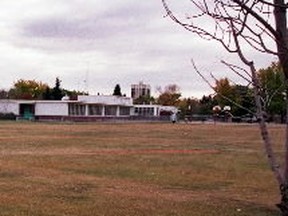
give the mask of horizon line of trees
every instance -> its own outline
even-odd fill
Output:
[[[248,85],[235,84],[225,77],[215,81],[214,89],[215,93],[210,95],[203,95],[201,99],[193,98],[195,97],[181,98],[180,86],[173,84],[169,84],[163,88],[159,87],[157,89],[159,96],[155,98],[151,95],[141,96],[133,101],[134,104],[155,104],[178,107],[181,112],[181,117],[196,115],[213,115],[213,107],[218,106],[222,108],[228,106],[231,108],[230,113],[234,116],[243,116],[255,111],[255,106],[253,96],[252,87]],[[285,100],[286,96],[285,92],[284,77],[282,70],[278,63],[273,62],[268,68],[260,69],[257,74],[260,81],[261,89],[261,96],[263,105],[268,117],[280,116],[283,121],[285,114]],[[74,91],[61,88],[61,81],[57,76],[54,87],[51,87],[45,83],[33,80],[27,80],[21,79],[15,82],[12,88],[7,91],[3,90],[0,90],[0,99],[15,99],[38,100],[60,100],[65,96],[75,100],[78,95],[88,95],[88,92]],[[117,84],[114,89],[112,95],[117,96],[127,96],[122,94],[120,84]]]
[[[78,95],[86,95],[89,93],[73,90],[73,91],[65,89],[61,87],[61,83],[62,81],[57,77],[55,81],[55,83],[54,87],[51,87],[47,84],[40,81],[32,80],[28,80],[20,79],[16,81],[13,85],[13,87],[8,90],[3,90],[5,89],[0,90],[0,98],[3,99],[13,99],[36,100],[60,100],[65,96],[67,96],[74,100],[77,96]]]
[[[188,117],[194,115],[212,115],[216,111],[212,109],[216,107],[222,108],[223,113],[225,107],[230,107],[229,111],[232,116],[237,117],[252,115],[255,111],[255,104],[253,96],[253,90],[251,84],[243,85],[234,83],[226,77],[216,80],[213,89],[216,93],[208,95],[203,95],[201,99],[193,98],[195,97],[181,98],[180,87],[174,84],[167,85],[164,90],[158,89],[159,97],[155,98],[150,96],[142,96],[134,101],[135,104],[158,104],[162,105],[175,106],[180,109],[180,114],[182,118]],[[278,118],[277,121],[284,122],[285,114],[286,111],[285,102],[286,97],[285,90],[284,76],[281,68],[278,63],[273,62],[269,67],[259,70],[257,74],[261,87],[261,100],[267,119],[272,121]]]
[[[179,106],[182,114],[187,116],[195,114],[204,115],[212,115],[215,110],[213,111],[214,106],[221,107],[224,113],[224,107],[230,107],[229,113],[230,112],[232,116],[238,117],[250,115],[255,112],[255,104],[253,96],[253,89],[250,84],[244,85],[236,84],[232,82],[226,77],[225,77],[215,81],[214,89],[215,93],[207,96],[205,95],[200,99],[190,98],[184,99],[179,102]],[[261,101],[267,120],[274,121],[284,122],[286,113],[286,106],[285,102],[286,98],[284,77],[282,69],[278,63],[273,62],[268,68],[258,70],[257,74],[260,86]]]

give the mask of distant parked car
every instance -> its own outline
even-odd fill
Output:
[[[241,117],[241,122],[252,123],[256,123],[257,121],[257,120],[256,116],[252,115],[245,115]]]
[[[232,122],[239,123],[242,121],[241,117],[237,116],[233,116],[232,118]]]

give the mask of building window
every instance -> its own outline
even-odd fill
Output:
[[[122,116],[126,116],[130,115],[130,107],[120,107],[120,115]]]
[[[146,114],[148,116],[153,116],[154,114],[154,108],[150,107],[148,109],[147,107]]]
[[[139,108],[137,107],[135,107],[134,112],[135,114],[139,114]]]
[[[131,97],[134,98],[136,97],[136,93],[134,88],[132,88],[131,91]]]
[[[69,115],[78,116],[83,116],[85,115],[86,107],[85,105],[77,104],[69,104]]]
[[[138,98],[141,96],[148,96],[149,98],[150,94],[150,89],[151,89],[150,85],[144,84],[141,82],[139,84],[135,84],[131,85],[131,96],[133,99],[137,99]]]
[[[135,110],[135,114],[139,115],[140,116],[154,116],[154,108],[152,107],[136,107]]]
[[[106,106],[105,109],[105,115],[108,116],[116,116],[117,114],[117,106]]]
[[[102,115],[102,106],[98,105],[89,105],[89,115]]]

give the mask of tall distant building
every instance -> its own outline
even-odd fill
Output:
[[[151,92],[151,88],[149,84],[144,84],[143,82],[139,82],[139,84],[132,84],[131,87],[131,97],[134,99],[136,99],[140,97],[141,96],[146,96],[150,97]]]

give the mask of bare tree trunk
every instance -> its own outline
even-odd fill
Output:
[[[286,89],[286,100],[285,98],[286,104],[286,125],[285,149],[285,156],[284,160],[285,164],[284,165],[283,182],[280,186],[281,198],[281,203],[277,205],[280,210],[281,210],[282,216],[288,216],[288,180],[287,182],[288,176],[288,135],[288,117],[287,119],[288,113],[288,88],[287,84],[288,80],[285,81]]]
[[[256,76],[256,70],[252,62],[250,66],[253,81],[253,85],[254,97],[256,105],[257,111],[257,118],[260,128],[261,136],[263,140],[264,147],[270,167],[279,185],[281,185],[285,182],[283,182],[283,178],[279,164],[278,164],[272,147],[272,143],[265,119],[265,114],[261,101],[260,88],[259,81]]]
[[[287,27],[286,12],[287,8],[284,0],[274,0],[275,7],[274,8],[274,15],[275,19],[277,36],[276,35],[276,40],[278,55],[279,60],[283,70],[285,76],[286,102],[286,128],[285,147],[284,168],[283,177],[283,181],[280,185],[280,189],[282,198],[281,199],[281,203],[277,205],[281,211],[283,216],[288,216],[288,117],[287,119],[288,113],[288,85],[287,87],[288,79],[288,52],[287,31]]]
[[[287,182],[288,168],[287,164],[288,158],[288,118],[286,117],[286,123],[285,156],[285,170],[283,174],[278,163],[277,162],[275,154],[273,150],[272,143],[265,119],[265,113],[262,106],[261,101],[260,88],[259,81],[256,76],[256,70],[252,62],[250,65],[254,93],[254,97],[256,105],[257,111],[257,118],[259,125],[260,130],[263,141],[264,147],[269,164],[272,171],[278,183],[281,195],[281,203],[277,205],[281,212],[281,216],[288,216],[288,186]],[[286,116],[287,116],[288,112],[288,102],[286,105]],[[286,88],[286,92],[288,93],[288,88]],[[286,102],[287,102],[288,98],[286,96]]]

